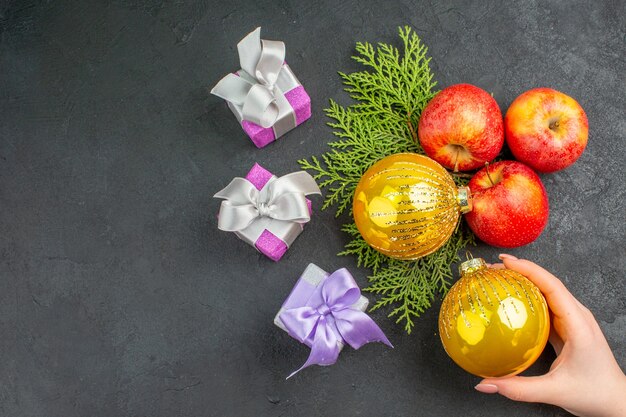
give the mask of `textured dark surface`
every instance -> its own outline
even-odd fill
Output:
[[[288,381],[283,378],[304,361],[308,350],[272,325],[272,318],[303,268],[311,261],[330,271],[346,265],[364,287],[367,272],[356,268],[354,259],[334,256],[347,241],[331,211],[319,212],[320,198],[314,198],[317,214],[281,262],[273,263],[231,235],[217,231],[215,216],[219,203],[210,196],[236,176],[243,175],[256,160],[279,175],[298,169],[297,159],[322,152],[332,137],[322,110],[330,97],[345,100],[336,71],[357,69],[351,58],[355,41],[397,42],[397,26],[411,24],[429,47],[438,86],[470,82],[493,93],[503,111],[519,93],[536,86],[550,86],[574,96],[588,112],[591,142],[580,160],[564,172],[543,176],[552,203],[549,226],[535,243],[511,252],[534,260],[553,271],[595,313],[622,366],[626,365],[626,187],[626,5],[623,1],[523,2],[472,1],[431,2],[348,0],[299,3],[287,1],[224,2],[136,0],[132,1],[5,1],[0,2],[0,415],[5,416],[400,416],[561,416],[567,413],[550,406],[517,403],[473,391],[477,379],[464,373],[445,356],[435,331],[439,300],[419,321],[409,337],[380,310],[372,315],[396,346],[393,350],[378,344],[343,351],[336,366],[310,368]],[[288,61],[313,98],[313,118],[266,149],[257,150],[245,136],[224,103],[206,91],[226,73],[237,68],[236,43],[253,28],[262,25],[264,38],[285,40]],[[493,260],[498,250],[480,245],[473,253]],[[554,355],[547,351],[533,371],[545,372]]]

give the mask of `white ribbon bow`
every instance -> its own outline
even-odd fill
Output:
[[[265,128],[271,127],[276,123],[279,116],[281,106],[290,106],[283,93],[276,85],[280,73],[282,69],[285,57],[285,44],[281,41],[270,41],[260,39],[260,32],[261,28],[257,28],[237,44],[242,71],[239,75],[229,74],[222,78],[210,92],[234,104],[242,107],[242,118]],[[295,115],[292,123],[295,127]]]
[[[306,223],[311,219],[305,195],[322,194],[311,175],[303,171],[298,171],[268,182],[260,191],[246,179],[238,177],[233,179],[229,185],[214,195],[214,197],[226,199],[221,204],[217,227],[221,230],[239,232],[249,227],[257,218],[266,217],[280,221],[300,223]]]

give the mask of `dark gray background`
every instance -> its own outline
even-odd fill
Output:
[[[513,403],[500,397],[479,394],[472,389],[478,379],[463,372],[446,357],[435,330],[440,299],[418,322],[410,337],[381,310],[372,314],[396,347],[392,350],[378,344],[343,351],[336,366],[309,368],[287,382],[284,378],[304,361],[309,351],[272,325],[272,319],[300,273],[310,261],[330,271],[346,265],[364,287],[367,271],[356,268],[354,259],[335,257],[348,238],[338,230],[346,218],[335,219],[332,211],[319,212],[321,198],[314,197],[315,217],[279,264],[270,261],[232,235],[217,230],[215,217],[220,203],[211,196],[234,177],[243,175],[256,160],[279,175],[298,170],[297,159],[324,152],[332,135],[322,111],[331,97],[347,103],[337,72],[359,69],[351,59],[356,41],[399,43],[396,26],[410,24],[430,48],[432,67],[440,87],[467,81],[492,92],[504,112],[515,96],[532,87],[549,86],[575,96],[589,115],[590,144],[580,160],[566,171],[542,176],[551,199],[550,225],[536,242],[510,252],[539,262],[559,276],[596,315],[622,366],[626,365],[626,220],[626,148],[626,2],[618,1],[535,2],[465,1],[428,2],[355,0],[312,2],[278,1],[231,2],[135,0],[100,1],[62,0],[58,1],[5,1],[0,4],[0,408],[1,416],[445,416],[559,416],[567,414],[552,406]],[[236,42],[259,25],[265,38],[285,40],[288,61],[312,98],[313,118],[266,149],[257,150],[242,132],[226,105],[207,91],[226,73],[237,69]],[[481,245],[472,251],[494,262],[498,250]],[[545,372],[554,356],[548,349],[533,371]]]

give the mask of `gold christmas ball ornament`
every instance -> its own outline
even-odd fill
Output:
[[[550,325],[548,309],[545,299],[537,286],[522,275],[512,270],[488,268],[483,259],[477,258],[462,263],[460,267],[461,278],[451,289],[443,301],[439,316],[439,330],[441,339],[446,352],[462,369],[481,377],[499,377],[516,375],[529,367],[541,354],[548,340]]]
[[[415,153],[401,153],[386,157],[376,163],[365,172],[356,188],[353,203],[353,214],[357,228],[367,243],[378,251],[392,258],[407,260],[414,260],[434,252],[438,249],[452,236],[461,214],[471,210],[470,190],[466,187],[457,188],[450,174],[441,165],[429,158]]]

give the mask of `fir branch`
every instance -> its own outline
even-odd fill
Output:
[[[422,110],[436,92],[426,47],[409,27],[398,29],[403,45],[402,51],[391,45],[380,43],[375,47],[368,43],[357,43],[354,59],[364,66],[365,70],[348,74],[340,72],[346,91],[356,102],[345,108],[332,100],[325,112],[330,119],[329,125],[337,139],[329,143],[330,150],[319,158],[313,157],[298,161],[303,169],[310,171],[326,193],[323,209],[336,206],[336,217],[346,211],[350,212],[354,191],[363,173],[375,162],[388,155],[404,152],[424,153],[417,138],[418,121]],[[370,285],[364,290],[380,295],[372,310],[391,305],[395,307],[390,313],[410,334],[415,319],[429,307],[437,294],[444,294],[449,288],[453,277],[451,265],[459,260],[457,253],[466,246],[474,243],[473,234],[459,226],[447,243],[435,253],[415,261],[401,261],[389,258],[369,246],[362,238],[353,221],[341,228],[352,238],[340,255],[356,256],[358,265],[372,270]],[[468,179],[462,175],[455,175],[454,180],[459,185],[467,184]]]
[[[402,152],[418,152],[422,150],[414,142],[403,121],[395,124],[385,123],[378,123],[374,120],[351,108],[343,108],[331,99],[329,108],[325,110],[327,116],[333,119],[328,125],[333,128],[335,135],[341,139],[328,144],[333,150],[322,155],[323,166],[316,157],[298,161],[303,169],[312,171],[315,179],[319,181],[320,187],[328,189],[322,209],[337,204],[337,217],[350,205],[354,190],[364,172],[373,164],[384,156]]]
[[[462,227],[459,227],[445,245],[436,252],[430,255],[414,261],[404,261],[389,259],[385,268],[375,271],[369,278],[371,285],[364,290],[382,295],[371,309],[372,311],[391,304],[400,304],[388,316],[396,318],[397,323],[403,322],[405,330],[410,333],[414,324],[413,319],[417,317],[429,307],[437,294],[444,294],[449,290],[453,276],[451,265],[461,260],[457,253],[466,246],[474,243],[474,236]]]
[[[357,265],[366,268],[370,268],[375,273],[387,262],[389,258],[371,247],[364,241],[355,224],[354,223],[344,224],[341,230],[349,234],[353,239],[346,245],[346,249],[338,254],[339,256],[354,255],[357,257]]]

